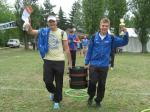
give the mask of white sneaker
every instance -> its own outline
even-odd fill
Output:
[[[49,97],[52,102],[54,98],[54,94],[52,93],[51,92]]]
[[[59,103],[54,103],[54,105],[53,109],[59,109],[60,107],[59,108]]]

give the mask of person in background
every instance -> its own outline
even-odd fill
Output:
[[[111,30],[110,34],[112,39],[111,47],[110,60],[110,69],[113,70],[114,68],[115,57],[116,49],[118,48],[113,48],[113,45],[114,41],[113,43],[114,39],[114,28],[110,28],[110,32]]]
[[[89,41],[87,37],[85,35],[84,38],[82,40],[83,52],[85,58],[87,52]]]
[[[83,52],[83,48],[82,41],[80,41],[80,56],[82,56]]]
[[[65,58],[63,50],[64,47],[69,63],[69,67],[72,67],[72,63],[69,48],[67,38],[67,33],[57,27],[57,21],[55,16],[51,15],[47,17],[48,26],[50,27],[46,28],[42,28],[38,30],[34,30],[29,23],[24,23],[23,27],[27,32],[28,34],[33,35],[37,35],[39,39],[39,50],[41,50],[41,46],[43,45],[44,47],[42,48],[47,49],[47,50],[45,54],[42,52],[40,52],[43,59],[44,64],[43,65],[43,79],[45,83],[45,85],[47,89],[50,94],[50,100],[54,101],[54,105],[53,107],[54,109],[58,109],[60,108],[59,104],[62,99],[63,80],[64,71],[65,65]],[[64,33],[63,38],[61,35],[63,31]],[[63,40],[63,44],[62,42]],[[41,39],[43,40],[40,40]]]
[[[96,106],[99,107],[101,106],[101,103],[104,97],[105,92],[105,88],[106,80],[108,72],[109,66],[110,57],[111,49],[112,38],[111,37],[109,33],[108,35],[108,30],[110,26],[110,21],[109,19],[105,17],[100,20],[99,31],[95,34],[94,38],[92,37],[89,44],[87,54],[85,58],[85,67],[88,67],[89,65],[89,83],[87,92],[89,96],[88,101],[88,105],[91,106],[93,101],[94,96],[95,98]],[[114,41],[113,46],[114,48],[126,45],[128,44],[128,32],[127,32],[125,27],[123,27],[123,31],[125,35],[121,38],[116,36],[114,36]],[[98,86],[97,84],[98,82]],[[97,90],[97,94],[96,92]]]
[[[76,61],[76,55],[77,47],[77,43],[80,43],[80,39],[78,37],[75,33],[74,29],[72,29],[74,28],[70,29],[68,36],[68,41],[71,55],[72,62],[72,66],[75,67]]]
[[[115,57],[116,49],[112,49],[111,53],[110,54],[110,69],[113,70],[114,70],[114,65]]]
[[[79,53],[76,53],[80,56],[82,56],[82,45],[81,41],[79,42],[77,42],[77,52]]]

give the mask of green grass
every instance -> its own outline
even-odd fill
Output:
[[[102,107],[100,108],[92,107],[88,107],[86,101],[88,97],[78,98],[74,98],[69,96],[65,94],[65,91],[69,89],[69,78],[67,72],[67,66],[64,77],[63,100],[61,103],[61,109],[57,112],[140,112],[145,109],[150,108],[150,74],[149,76],[150,68],[150,54],[143,54],[123,53],[116,55],[115,64],[115,68],[112,72],[110,69],[107,80],[106,91],[104,99],[102,103]],[[57,111],[52,109],[52,103],[49,99],[49,95],[45,88],[43,81],[42,72],[43,63],[39,56],[38,52],[30,50],[26,51],[20,48],[18,49],[8,49],[0,50],[0,112],[50,112]],[[83,66],[84,61],[83,57],[77,56],[77,65]]]

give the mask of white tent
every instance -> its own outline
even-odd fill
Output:
[[[150,51],[150,39],[149,40],[147,44],[147,49],[149,53]],[[150,34],[149,37],[150,38]]]
[[[129,41],[128,45],[127,45],[123,47],[122,46],[123,51],[132,52],[141,52],[142,48],[141,42],[139,41],[138,36],[135,32],[135,29],[133,28],[127,28],[127,30],[129,34]],[[149,53],[150,51],[150,39],[147,44],[147,49]]]

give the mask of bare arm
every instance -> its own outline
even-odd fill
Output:
[[[69,67],[72,67],[72,61],[69,48],[68,44],[68,40],[63,40],[63,46],[67,55],[68,60],[69,64]]]

